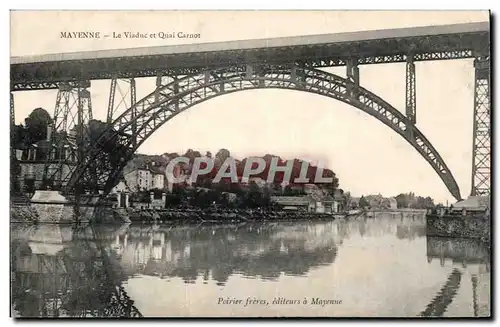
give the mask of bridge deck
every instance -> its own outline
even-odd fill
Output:
[[[11,81],[13,90],[54,88],[56,82],[80,79],[107,79],[115,75],[119,77],[135,77],[156,76],[158,70],[166,70],[176,74],[185,74],[198,71],[205,68],[256,62],[281,63],[292,63],[296,62],[315,67],[338,66],[344,65],[347,58],[354,56],[363,64],[404,61],[408,53],[414,53],[416,61],[425,60],[468,58],[473,56],[473,51],[483,51],[490,46],[489,22],[475,23],[405,28],[317,35],[209,43],[150,47],[52,54],[11,58]]]

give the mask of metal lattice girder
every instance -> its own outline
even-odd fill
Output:
[[[60,83],[55,105],[53,123],[53,130],[49,137],[49,151],[46,157],[43,179],[53,184],[53,187],[60,188],[64,183],[73,173],[79,161],[86,154],[82,151],[85,146],[85,138],[84,131],[88,130],[86,127],[92,119],[92,109],[90,92],[86,89],[91,86],[89,81],[83,81],[71,83]]]
[[[412,56],[408,56],[406,63],[406,90],[405,94],[406,100],[406,117],[414,124],[416,124],[416,83],[415,68],[415,64]]]
[[[158,70],[163,70],[166,75],[178,76],[199,73],[207,69],[221,68],[228,65],[238,65],[266,63],[273,64],[295,63],[303,67],[322,67],[345,66],[345,60],[352,56],[358,57],[360,64],[367,64],[405,62],[408,50],[414,48],[414,61],[474,58],[472,52],[488,46],[490,42],[490,25],[486,22],[476,23],[379,31],[357,32],[334,36],[321,35],[280,39],[237,41],[206,45],[200,44],[198,48],[186,45],[171,47],[152,48],[150,52],[139,49],[126,49],[106,51],[115,54],[111,56],[98,56],[92,52],[82,55],[75,53],[67,58],[63,54],[60,60],[47,60],[43,58],[13,58],[11,65],[11,88],[15,90],[54,87],[56,82],[68,81],[66,79],[85,80],[140,77],[155,77]],[[179,51],[179,47],[183,48],[187,51]]]
[[[246,66],[233,66],[222,69],[213,70],[187,76],[165,85],[139,101],[134,108],[129,109],[113,122],[113,127],[123,145],[123,151],[129,156],[150,136],[166,122],[179,113],[197,104],[218,96],[243,90],[261,88],[296,89],[329,97],[349,104],[373,116],[402,136],[424,157],[437,173],[453,196],[457,199],[461,198],[458,186],[450,171],[437,151],[419,130],[402,113],[374,94],[342,77],[319,70],[299,67],[293,67],[289,65],[262,65],[254,66],[250,69]],[[121,163],[108,170],[101,169],[99,173],[100,182],[106,182],[102,187],[105,192],[109,192],[116,181],[116,177],[126,164],[128,157],[124,157]],[[95,163],[102,153],[98,148],[93,148],[86,167],[82,167],[82,171],[88,170],[89,163]],[[68,185],[70,186],[79,179],[79,175],[74,173]],[[132,133],[133,120],[137,125],[138,129],[136,134]],[[355,90],[356,97],[352,97],[350,90]],[[132,117],[134,109],[137,113],[136,117]],[[412,133],[407,133],[410,128]]]
[[[413,57],[413,61],[431,61],[438,60],[469,59],[475,57],[472,49],[464,49],[462,50],[438,51],[433,51],[416,53]],[[319,56],[301,59],[297,59],[295,63],[302,67],[317,68],[345,66],[347,59],[343,56],[338,56],[332,57],[328,56],[324,57]],[[406,54],[402,53],[398,54],[367,56],[360,53],[355,55],[357,56],[359,65],[396,63],[406,62],[407,58]],[[58,81],[52,81],[36,80],[36,76],[32,76],[35,80],[22,80],[13,82],[11,86],[11,91],[17,91],[43,89],[58,89]],[[152,69],[143,65],[143,67],[138,67],[132,71],[126,70],[120,71],[118,77],[121,79],[145,77],[155,77],[158,73],[158,69]],[[162,74],[168,76],[182,76],[194,74],[202,72],[206,69],[205,65],[198,67],[180,67],[163,69]],[[97,79],[109,79],[116,78],[116,72],[107,71],[98,71],[93,74],[88,74],[87,78],[92,80]],[[77,76],[72,78],[79,78]]]
[[[490,60],[487,56],[486,58],[477,58],[474,63],[475,71],[474,105],[473,138],[473,153],[471,195],[476,196],[485,196],[490,194],[491,174],[491,127],[490,104]]]
[[[428,52],[413,54],[412,56],[414,62],[419,61],[444,60],[457,59],[466,59],[474,57],[472,50],[456,50],[452,51]],[[400,53],[402,54],[371,56],[358,56],[358,65],[375,64],[381,64],[407,62],[407,54]],[[300,61],[305,67],[316,68],[344,66],[348,63],[344,58],[320,58],[318,59],[313,59],[305,61]]]

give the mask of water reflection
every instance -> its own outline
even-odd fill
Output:
[[[328,224],[295,223],[291,224],[256,224],[233,226],[221,226],[217,227],[203,226],[196,228],[174,228],[131,226],[125,236],[117,239],[113,245],[121,255],[121,264],[129,274],[153,275],[163,277],[180,277],[187,283],[193,282],[201,275],[205,281],[212,279],[222,286],[232,274],[241,274],[248,277],[260,277],[264,279],[274,280],[282,274],[298,276],[307,274],[309,269],[334,262],[339,241],[337,225]]]
[[[103,247],[101,242],[94,241],[103,238],[91,228],[76,229],[68,226],[27,226],[13,225],[11,229],[11,273],[12,295],[14,314],[24,317],[128,317],[141,316],[124,290],[122,284],[127,278],[120,266],[115,253]]]
[[[447,308],[453,300],[459,289],[461,280],[462,274],[458,269],[454,269],[443,286],[439,291],[433,300],[427,305],[425,310],[420,313],[420,316],[427,317],[441,317],[445,312]]]
[[[438,259],[441,266],[451,265],[453,269],[446,282],[432,301],[421,314],[423,316],[441,316],[445,313],[447,308],[453,301],[461,285],[462,277],[470,279],[470,285],[472,289],[472,294],[473,316],[490,316],[490,250],[486,244],[478,240],[474,239],[435,237],[427,237],[427,254],[428,262],[431,263],[434,259]]]
[[[142,297],[141,290],[129,283],[138,276],[148,276],[156,280],[179,280],[187,287],[191,285],[199,290],[212,284],[222,288],[233,278],[253,279],[256,283],[269,282],[276,283],[276,289],[295,287],[290,283],[298,278],[308,278],[317,270],[328,269],[334,265],[340,269],[351,269],[336,263],[345,246],[366,252],[365,244],[377,244],[383,240],[420,247],[425,252],[421,244],[427,244],[427,257],[430,264],[434,258],[444,262],[448,259],[469,265],[479,256],[479,261],[490,259],[470,243],[459,243],[429,238],[425,243],[425,218],[421,216],[389,216],[373,219],[359,218],[355,220],[322,222],[285,222],[230,225],[170,226],[133,225],[72,228],[68,226],[46,225],[31,227],[13,224],[11,228],[11,275],[13,308],[20,317],[44,316],[49,317],[84,317],[91,316],[118,317],[141,316],[141,312],[149,309],[147,304],[150,299]],[[437,299],[420,312],[421,316],[442,315],[447,308],[441,304],[453,298],[465,272],[458,270],[433,291]],[[482,280],[477,273],[472,280],[478,290]],[[132,298],[125,292],[124,285],[136,297]],[[255,284],[256,292],[265,285]],[[356,287],[345,283],[346,290]],[[478,312],[482,305],[476,304]]]

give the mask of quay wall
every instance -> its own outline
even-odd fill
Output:
[[[441,216],[439,215],[429,214],[426,216],[427,236],[456,237],[479,239],[486,241],[490,241],[490,219],[489,215],[483,214],[479,214],[466,216],[458,215],[445,215]]]

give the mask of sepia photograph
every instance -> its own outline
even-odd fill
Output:
[[[12,319],[107,318],[333,318],[492,319],[491,143],[491,13],[486,10],[452,11],[212,10],[128,11],[10,10],[10,315]]]

